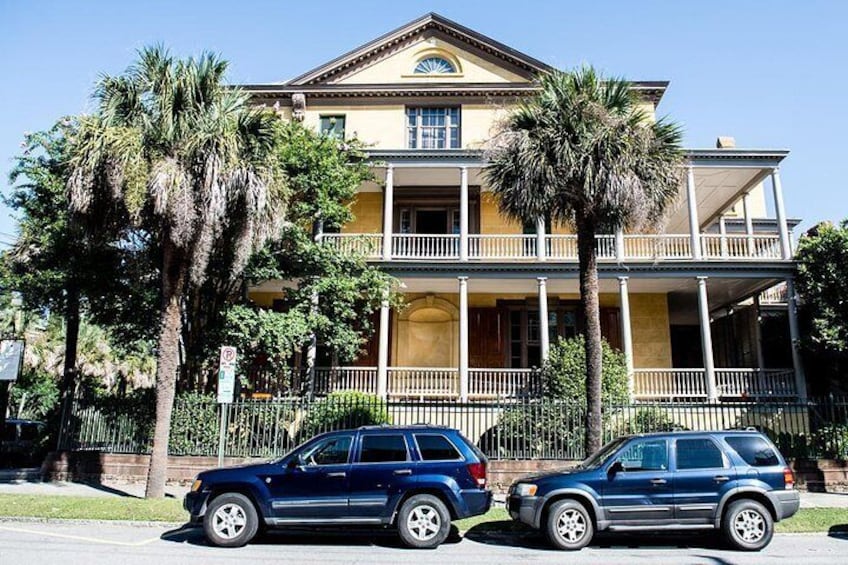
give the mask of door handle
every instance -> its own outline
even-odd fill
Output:
[[[714,478],[715,482],[721,483],[724,482],[728,481],[730,478],[727,476],[723,476],[719,475],[721,476],[715,476]]]
[[[394,475],[411,475],[413,470],[409,469],[399,469],[394,471],[393,472]]]
[[[329,478],[342,478],[346,477],[346,472],[341,471],[343,472],[329,472],[325,475]]]
[[[668,482],[664,479],[660,478],[655,478],[650,480],[651,483],[656,486],[665,484]]]

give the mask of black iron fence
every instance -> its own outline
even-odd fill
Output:
[[[364,394],[346,394],[310,401],[303,398],[240,401],[223,407],[210,398],[197,395],[179,396],[175,403],[169,451],[175,455],[216,455],[222,410],[227,410],[225,454],[235,457],[278,457],[316,433],[377,423],[445,425],[459,429],[492,459],[549,459],[572,460],[584,458],[584,406],[571,402],[543,400],[462,403],[443,401],[384,401]],[[625,434],[660,431],[753,428],[766,432],[787,457],[848,459],[848,399],[827,398],[802,403],[784,402],[752,403],[642,403],[604,406],[602,419],[605,440]],[[139,394],[129,399],[75,398],[66,413],[59,439],[60,450],[92,450],[114,453],[145,453],[150,451],[154,414],[152,394]]]

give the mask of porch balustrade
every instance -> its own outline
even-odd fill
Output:
[[[716,368],[715,370],[718,399],[728,400],[774,398],[797,398],[797,392],[793,369]],[[636,400],[706,400],[708,396],[706,373],[704,369],[635,369],[634,374],[634,396]]]
[[[709,261],[748,260],[782,260],[780,235],[712,234],[700,234],[701,259]],[[511,234],[469,234],[468,239],[468,255],[470,261],[534,261],[539,257],[537,235]],[[653,234],[635,235],[623,235],[623,260],[629,262],[684,261],[693,259],[691,236],[684,234]],[[407,260],[460,260],[460,236],[453,234],[392,234],[392,259]],[[361,255],[370,260],[381,259],[383,234],[344,233],[323,235],[324,242],[344,252]],[[544,258],[551,261],[578,261],[577,236],[569,234],[545,235]],[[618,259],[615,235],[597,235],[596,250],[599,261],[610,261]]]

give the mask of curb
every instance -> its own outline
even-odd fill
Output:
[[[68,525],[115,525],[137,527],[153,527],[174,529],[190,526],[187,522],[144,521],[124,520],[88,519],[75,519],[40,517],[28,517],[0,516],[0,524],[17,522],[30,523],[36,523]]]

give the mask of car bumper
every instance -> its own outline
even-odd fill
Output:
[[[466,508],[459,510],[458,514],[462,514],[458,518],[464,518],[484,514],[491,508],[493,494],[491,490],[463,490],[460,494]]]
[[[799,510],[800,504],[800,491],[794,490],[776,491],[769,492],[769,496],[775,509],[777,521],[791,517]]]
[[[190,515],[190,521],[195,523],[203,519],[206,509],[209,492],[196,491],[187,493],[183,501],[183,507]]]
[[[511,495],[507,501],[507,509],[512,519],[526,524],[534,528],[540,527],[536,521],[538,505],[542,499],[535,496],[526,496],[522,497]]]

